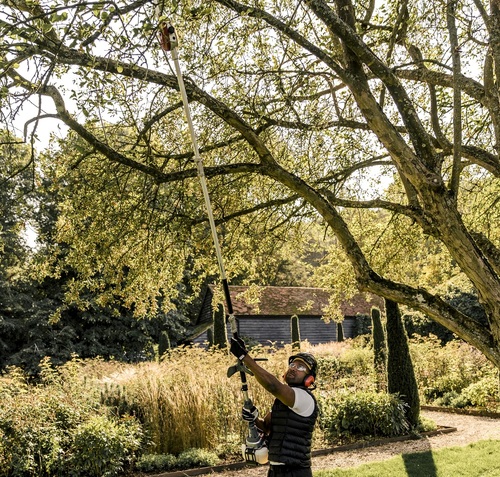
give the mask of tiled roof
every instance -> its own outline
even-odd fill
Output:
[[[250,315],[255,316],[290,316],[295,315],[322,316],[329,301],[329,291],[319,288],[301,287],[277,287],[267,286],[258,288],[260,299],[258,303],[247,303],[244,293],[249,291],[249,287],[243,286],[229,286],[230,294],[234,313],[238,316]],[[354,316],[358,314],[369,314],[372,306],[382,306],[382,300],[378,297],[372,297],[371,301],[367,301],[364,294],[358,294],[350,300],[346,300],[341,306],[343,316]]]

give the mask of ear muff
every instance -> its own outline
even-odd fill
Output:
[[[315,377],[311,375],[308,375],[304,380],[304,386],[306,387],[310,387],[315,381]]]

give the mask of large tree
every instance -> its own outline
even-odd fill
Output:
[[[252,225],[281,239],[280,228],[316,213],[335,236],[350,263],[358,287],[423,312],[479,349],[500,368],[500,297],[498,231],[490,219],[497,217],[497,192],[474,209],[471,199],[464,200],[464,189],[487,179],[492,191],[498,190],[500,129],[500,4],[498,0],[424,1],[355,2],[342,0],[166,1],[157,8],[150,1],[77,3],[1,0],[4,10],[0,17],[2,101],[11,117],[24,101],[31,100],[38,121],[26,125],[39,135],[48,116],[59,120],[82,139],[52,160],[56,177],[79,184],[84,200],[70,199],[59,230],[88,261],[80,261],[83,275],[97,265],[102,273],[112,262],[120,288],[132,277],[131,293],[148,295],[167,283],[179,254],[168,253],[170,260],[162,260],[162,253],[176,240],[190,238],[191,251],[198,252],[200,239],[207,235],[194,178],[196,174],[179,100],[177,79],[157,46],[158,13],[172,20],[181,38],[180,55],[218,221],[225,224],[221,234],[232,264],[242,258],[239,239],[253,240],[245,231]],[[391,221],[402,221],[401,241],[419,233],[441,246],[475,289],[489,321],[485,326],[425,288],[426,280],[413,284],[386,269],[362,243],[346,218],[350,209],[385,209]],[[391,196],[382,197],[383,178],[395,180]],[[142,284],[141,266],[154,277],[154,285]],[[151,261],[136,258],[139,247],[150,253]],[[131,266],[126,277],[116,260]],[[84,227],[92,227],[92,234],[81,237]],[[103,261],[105,248],[114,260]],[[171,264],[168,273],[161,272],[163,264]],[[266,220],[254,219],[261,210]],[[87,206],[96,207],[90,217]]]

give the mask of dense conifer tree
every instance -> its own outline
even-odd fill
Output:
[[[387,380],[386,375],[386,361],[387,351],[385,334],[382,322],[380,309],[376,307],[372,307],[371,311],[372,329],[372,337],[374,357],[374,365],[377,381],[377,388],[380,390],[385,389]]]
[[[300,335],[299,318],[296,314],[291,317],[291,334],[292,348],[298,350],[300,349]]]
[[[401,398],[408,406],[406,414],[411,427],[414,428],[419,424],[420,405],[417,382],[415,376],[413,365],[410,354],[408,340],[402,319],[398,304],[390,300],[385,299],[385,303],[387,322],[387,345],[388,351],[387,362],[388,392],[392,394],[398,394]]]

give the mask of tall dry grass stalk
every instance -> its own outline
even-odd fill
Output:
[[[205,448],[214,449],[229,442],[241,442],[247,429],[241,418],[241,408],[243,404],[243,395],[238,372],[228,379],[227,372],[229,367],[235,364],[235,358],[228,355],[227,351],[213,350],[207,351],[201,348],[177,348],[170,351],[160,363],[152,362],[121,368],[119,372],[107,376],[103,381],[121,385],[126,391],[128,402],[146,424],[152,441],[151,452],[177,454],[188,448]],[[268,359],[260,364],[277,376],[282,376],[286,370],[287,358],[292,352],[291,346],[277,349],[270,347],[254,349],[251,355]],[[248,376],[249,396],[263,415],[268,412],[274,398],[266,392],[256,382],[252,376]]]
[[[227,351],[213,350],[207,351],[198,347],[192,348],[177,348],[170,351],[160,363],[153,362],[125,367],[121,366],[119,371],[107,375],[102,382],[118,384],[126,390],[128,404],[138,413],[148,429],[154,452],[177,454],[189,448],[207,448],[212,449],[230,442],[240,442],[246,430],[240,418],[243,401],[239,372],[228,379],[227,372],[229,367],[235,364],[235,358],[228,355]],[[286,349],[261,348],[253,351],[253,356],[264,357],[269,360],[261,364],[279,377],[285,372],[288,356],[292,349]],[[265,413],[270,409],[273,398],[258,385],[252,376],[248,376],[249,394],[254,403]]]

